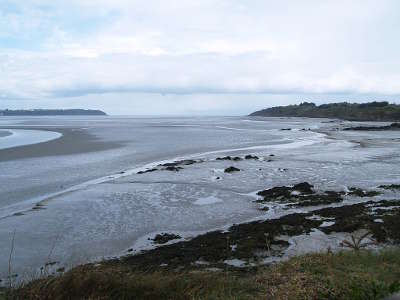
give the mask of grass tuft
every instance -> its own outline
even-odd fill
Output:
[[[80,266],[69,271],[62,275],[37,280],[1,296],[0,291],[0,299],[80,299],[241,299],[380,299],[400,290],[400,249],[391,249],[376,253],[364,250],[354,251],[344,251],[336,254],[328,253],[311,254],[299,257],[295,257],[287,261],[270,266],[260,267],[256,270],[240,271],[227,271],[215,272],[195,269],[182,271],[154,272],[148,273],[135,270],[125,263],[106,263],[99,266],[91,265]]]

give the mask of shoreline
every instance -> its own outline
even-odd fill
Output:
[[[0,149],[0,162],[9,161],[19,159],[44,157],[47,156],[54,156],[74,154],[85,153],[107,150],[117,148],[122,146],[122,143],[112,142],[103,142],[95,136],[81,129],[57,127],[38,127],[26,125],[24,126],[0,126],[0,130],[14,129],[35,130],[57,132],[63,135],[56,139],[48,141],[27,145],[4,149]],[[70,147],[72,143],[75,147]]]
[[[3,150],[15,148],[49,142],[49,141],[58,139],[62,137],[62,133],[54,131],[47,130],[47,131],[40,130],[24,129],[11,129],[7,128],[9,134],[8,134],[0,138],[0,150]]]
[[[0,130],[0,138],[5,137],[12,135],[12,131],[11,133],[10,131],[5,129],[6,130]]]
[[[260,276],[276,277],[285,274],[282,279],[300,276],[304,279],[304,270],[312,271],[316,268],[326,268],[329,272],[316,271],[317,283],[328,278],[338,280],[338,289],[343,286],[342,277],[357,273],[374,277],[379,267],[381,276],[388,277],[384,282],[388,285],[388,280],[394,284],[398,283],[395,273],[392,277],[382,265],[396,263],[396,271],[400,274],[399,248],[400,240],[400,200],[367,200],[356,204],[344,204],[343,206],[318,208],[306,213],[294,213],[272,219],[235,224],[227,229],[220,229],[201,234],[187,240],[180,240],[176,232],[164,233],[164,240],[154,237],[155,248],[135,254],[130,254],[117,258],[107,258],[79,265],[69,269],[58,266],[57,262],[49,261],[42,269],[42,276],[24,284],[15,290],[3,289],[4,293],[24,294],[39,289],[36,293],[50,293],[55,289],[50,286],[69,280],[69,276],[77,277],[84,276],[81,281],[102,284],[98,274],[105,274],[107,282],[114,282],[116,273],[124,276],[114,283],[120,287],[121,292],[126,281],[122,279],[134,277],[134,282],[139,282],[148,276],[155,276],[164,282],[169,278],[178,276],[180,281],[195,280],[195,276],[213,277],[213,281],[225,278],[236,278],[236,286],[249,278],[252,282],[260,280]],[[309,251],[298,250],[287,255],[282,251],[309,245],[314,238],[315,228],[322,232],[333,235],[340,232],[349,233],[336,236],[340,244],[335,248],[328,245]],[[83,290],[93,293],[97,291],[70,284],[68,289],[61,288],[65,295]],[[274,293],[270,295],[274,300],[280,284],[273,281],[267,287],[275,289]],[[387,295],[400,290],[395,284],[394,288],[384,288],[380,293]],[[293,286],[289,293],[304,293],[304,287]],[[343,268],[351,268],[351,274],[340,275]],[[387,185],[378,188],[385,190],[400,187]],[[359,249],[356,242],[352,244],[351,239],[355,236],[356,241],[360,238]],[[364,284],[363,279],[359,282],[353,280],[352,284]],[[153,293],[160,292],[156,287],[151,287]],[[367,237],[366,224],[371,233]],[[332,271],[340,273],[332,278]],[[288,293],[284,287],[279,293]],[[372,284],[368,281],[363,290]],[[279,259],[268,259],[273,255]],[[101,293],[108,294],[108,288]],[[258,298],[252,294],[249,299]],[[328,286],[332,287],[332,282],[328,281]],[[292,239],[305,236],[305,239]],[[386,222],[390,225],[382,228]],[[364,191],[365,196],[371,191]],[[307,289],[308,293],[316,291]],[[302,197],[308,197],[306,192]],[[224,288],[222,296],[226,293]],[[136,291],[134,297],[139,295]],[[374,264],[372,268],[368,264]]]
[[[281,227],[294,226],[296,227],[299,224],[290,219],[298,219],[307,224],[312,224],[314,228],[304,228],[305,231],[301,231],[299,235],[289,237],[285,239],[279,239],[271,242],[271,246],[273,246],[275,252],[283,250],[287,251],[293,249],[293,243],[301,242],[303,238],[307,238],[314,237],[312,229],[318,229],[321,225],[323,229],[332,225],[327,226],[326,222],[332,222],[328,220],[333,216],[328,216],[326,220],[308,220],[304,218],[313,217],[309,212],[294,212],[292,213],[274,217],[267,220],[262,216],[256,218],[261,220],[240,222],[240,224],[228,224],[215,230],[209,229],[205,232],[182,232],[171,230],[173,231],[154,231],[136,240],[132,248],[127,249],[120,258],[110,257],[108,260],[104,261],[97,259],[89,260],[98,262],[93,264],[120,265],[130,266],[138,270],[145,270],[144,266],[140,263],[137,263],[137,259],[131,257],[142,256],[150,257],[150,264],[147,264],[155,270],[164,270],[164,269],[173,271],[181,266],[188,267],[189,270],[201,270],[211,268],[228,269],[233,268],[238,269],[257,268],[263,265],[257,264],[250,260],[248,263],[244,262],[243,261],[242,257],[234,255],[232,257],[228,256],[218,259],[210,258],[211,262],[197,257],[189,258],[193,255],[190,254],[185,257],[189,260],[176,260],[177,257],[185,256],[185,249],[192,248],[194,252],[199,253],[202,251],[193,240],[199,239],[212,247],[217,247],[216,253],[223,254],[227,246],[237,246],[237,244],[227,244],[226,239],[228,236],[230,241],[234,241],[229,232],[234,230],[238,235],[243,234],[249,236],[254,232],[258,232],[258,229],[253,230],[249,230],[245,228],[258,228],[260,224],[265,227],[271,226],[275,228]],[[228,153],[237,154],[241,152],[242,158],[241,158],[244,162],[244,154],[249,154],[248,152],[252,150],[265,150],[274,149],[274,151],[279,151],[279,147],[282,147],[291,151],[292,148],[304,146],[304,142],[309,143],[321,142],[320,138],[324,136],[323,141],[328,142],[324,139],[330,140],[331,138],[327,132],[321,132],[319,129],[319,132],[312,131],[318,135],[311,134],[307,139],[313,141],[296,140],[296,142],[276,145],[242,147],[228,150],[226,149],[193,154],[189,156],[179,157],[151,163],[138,168],[123,170],[117,173],[99,178],[103,180],[112,182],[119,178],[136,174],[141,171],[151,171],[151,168],[155,167],[159,170],[164,170],[169,167],[179,170],[180,168],[178,161],[181,160],[188,160],[188,158],[200,158],[205,153],[209,154]],[[133,248],[137,248],[136,245],[142,243],[138,240],[143,240],[143,244],[147,244],[150,238],[154,238],[159,234],[164,234],[171,235],[176,235],[183,236],[183,239],[179,240],[171,240],[159,247],[159,245],[152,242],[156,248],[147,250],[134,256],[130,255],[134,252]],[[259,240],[255,244],[262,243],[261,248],[257,246],[255,250],[256,252],[262,249],[261,253],[267,251],[266,246],[264,232],[263,235],[257,233],[257,237],[253,236],[251,239]],[[171,254],[171,259],[175,261],[171,263],[151,260],[153,256],[167,258],[167,262],[169,260],[168,255]],[[257,166],[258,162],[254,161],[254,166],[251,167],[247,166],[248,171],[251,169],[256,171],[255,167],[261,167],[261,161],[268,157],[264,155],[260,157],[260,165]],[[345,201],[337,206],[347,208],[351,207],[354,203],[351,205],[345,199]],[[366,199],[360,199],[360,202],[366,202],[359,206],[368,205],[373,205]],[[336,240],[349,238],[351,236],[347,235],[348,236],[337,236]],[[253,201],[249,198],[251,202],[257,201],[254,194],[258,191],[254,191],[252,195]],[[54,261],[54,269],[63,268]],[[288,257],[280,254],[275,256],[275,257],[288,259]],[[225,158],[216,158],[212,154],[213,158],[209,161],[214,161]],[[273,188],[278,186],[266,184],[264,187]],[[188,171],[192,168],[186,167],[186,161],[182,166]],[[381,201],[388,199],[379,199],[381,203],[378,205],[386,205],[386,203]],[[277,260],[267,260],[265,263],[269,264]],[[324,207],[320,207],[313,210],[319,211],[325,208]],[[96,184],[100,182],[98,178],[94,180],[96,181],[91,184]],[[143,177],[145,182],[151,177]],[[125,180],[120,182],[126,184],[130,182]],[[216,239],[223,241],[224,245],[223,248],[221,241],[216,242]],[[323,193],[327,192],[319,190],[317,194]],[[383,184],[393,183],[387,180]],[[190,240],[186,237],[186,233],[190,236]],[[287,233],[287,227],[282,233]],[[232,178],[236,175],[227,175]],[[265,213],[265,215],[273,212],[271,211]],[[300,240],[296,239],[293,239],[293,237],[297,238],[299,236]],[[233,162],[225,162],[228,164],[232,164]],[[159,250],[157,249],[170,249],[168,250]],[[169,172],[162,172],[166,175]],[[135,179],[132,183],[138,182]],[[385,215],[382,211],[380,215]],[[166,266],[160,266],[165,264],[169,264]],[[124,260],[129,260],[129,263],[128,263]],[[173,172],[169,175],[176,174]],[[299,153],[298,149],[295,153]],[[204,162],[204,160],[200,159],[200,161]],[[283,168],[281,172],[285,172]],[[322,187],[319,183],[318,187]],[[81,188],[85,188],[82,184]],[[256,256],[260,256],[259,252]],[[281,166],[274,166],[275,168]],[[152,183],[150,179],[149,184]],[[337,205],[330,205],[336,207]],[[297,129],[293,129],[294,132]],[[249,160],[250,163],[253,160]],[[310,183],[314,183],[311,180]],[[368,209],[365,206],[364,209]],[[366,216],[360,216],[363,218]],[[243,251],[239,249],[243,254]],[[50,266],[47,268],[53,268]],[[246,170],[244,167],[243,171]],[[289,224],[284,224],[286,222]],[[53,262],[48,262],[52,264]]]
[[[265,215],[236,224],[230,224],[205,231],[188,232],[172,231],[156,231],[143,236],[136,241],[133,246],[120,255],[97,258],[92,259],[88,262],[73,266],[72,270],[80,267],[97,265],[114,266],[126,266],[140,272],[212,270],[216,271],[233,270],[244,270],[248,271],[288,260],[293,257],[326,251],[335,253],[344,250],[352,250],[351,246],[344,246],[343,241],[351,241],[353,236],[361,241],[361,249],[371,249],[375,251],[379,251],[388,247],[398,247],[400,243],[400,199],[373,199],[385,190],[400,190],[400,185],[383,185],[370,190],[353,189],[358,193],[358,202],[347,202],[345,198],[343,202],[337,205],[312,206],[310,211],[291,211],[280,215],[268,216],[268,210]],[[44,267],[51,274],[57,274],[61,268],[62,273],[67,272],[71,269],[58,265],[58,262],[49,261]],[[303,201],[308,199],[308,193],[296,197],[286,201]],[[156,242],[156,237],[164,234],[167,238],[162,242]],[[316,195],[322,195],[324,191],[315,191]],[[282,197],[278,196],[275,201],[282,202]],[[319,239],[315,245],[315,237]],[[273,190],[279,187],[273,187],[269,190]],[[262,200],[258,198],[255,202]]]
[[[225,153],[233,153],[242,151],[257,150],[264,150],[291,149],[311,145],[319,142],[328,135],[324,132],[312,131],[316,136],[312,138],[304,139],[300,139],[296,141],[273,144],[236,148],[222,149],[197,153],[151,162],[141,166],[125,169],[113,174],[110,174],[78,184],[64,190],[24,201],[23,203],[19,203],[2,208],[3,210],[8,209],[8,213],[0,215],[0,220],[22,214],[44,206],[53,199],[76,191],[84,189],[90,186],[108,182],[124,177],[130,176],[153,168],[163,164],[173,163],[177,161],[188,160],[210,155]],[[59,142],[58,147],[62,147],[61,145],[68,143],[70,139],[77,139],[71,133],[75,134],[79,133],[78,139],[87,141],[91,139],[84,139],[84,137],[92,137],[95,143],[97,138],[80,130],[72,129],[69,130],[64,128],[60,129],[56,128],[48,129],[42,129],[38,128],[37,130],[61,131],[63,135],[58,139],[47,142],[24,146],[16,147],[17,151],[11,151],[13,148],[3,150],[10,150],[8,155],[18,155],[18,150],[22,150],[21,155],[24,155],[25,151],[31,151],[25,147],[42,146],[53,147],[53,145],[47,145],[52,142]],[[103,149],[99,148],[89,148],[93,151],[99,151],[111,149],[114,147],[108,143],[107,148]],[[28,205],[28,207],[14,209],[13,207],[21,206]],[[66,155],[66,153],[54,153],[53,156],[62,155]],[[39,156],[48,156],[41,150]],[[82,153],[80,152],[71,152],[67,154]],[[0,163],[5,158],[0,156]],[[2,151],[0,148],[0,155],[2,155]],[[63,141],[58,141],[65,138]],[[78,151],[79,149],[74,149]],[[87,151],[82,151],[86,153]]]
[[[153,243],[153,248],[139,250],[136,254],[134,248],[127,250],[133,254],[126,254],[118,258],[107,259],[104,263],[126,264],[143,271],[162,269],[171,270],[178,268],[200,269],[207,268],[246,267],[251,268],[280,261],[303,254],[330,250],[335,252],[347,248],[340,244],[346,240],[351,240],[352,235],[360,237],[369,232],[368,236],[364,237],[363,245],[367,248],[376,249],[384,248],[388,245],[400,245],[400,221],[395,220],[400,217],[400,200],[374,200],[373,196],[360,196],[359,202],[350,204],[345,202],[341,205],[316,207],[308,212],[292,212],[271,218],[261,218],[227,226],[195,235],[189,238],[174,238],[162,244]],[[333,237],[329,243],[319,245],[314,250],[307,245],[313,238],[312,233],[323,234],[327,240]],[[174,231],[165,233],[172,236],[180,236],[180,231]],[[241,265],[230,265],[229,260],[235,261]],[[264,251],[270,251],[276,254],[267,253]],[[141,240],[151,236],[147,235]],[[389,224],[384,224],[387,219]],[[366,195],[371,192],[365,191]]]
[[[53,198],[82,189],[84,189],[90,185],[94,185],[105,182],[112,181],[119,178],[136,174],[141,171],[161,165],[171,163],[178,160],[193,158],[198,158],[204,156],[211,155],[213,156],[217,154],[236,153],[241,151],[246,153],[250,150],[261,149],[261,150],[270,149],[276,150],[282,147],[290,149],[304,146],[304,144],[311,144],[319,142],[323,135],[317,133],[307,138],[307,141],[303,140],[287,143],[258,146],[253,146],[236,148],[222,149],[192,154],[190,155],[181,156],[165,160],[153,162],[140,167],[121,171],[111,175],[109,175],[74,186],[69,189],[37,199],[34,202],[30,201],[25,203],[26,208],[20,209],[9,210],[6,216],[2,216],[5,218],[13,217],[17,218],[21,215],[28,213],[39,212],[43,209],[45,209],[49,201]],[[123,248],[121,252],[117,256],[126,254]],[[196,235],[206,232],[202,230],[200,232],[196,230]],[[224,227],[228,228],[232,224],[225,224]],[[96,260],[99,258],[94,258],[88,261]],[[255,218],[251,218],[246,220],[249,221]],[[213,230],[212,228],[206,230],[208,231]],[[213,229],[221,228],[220,226]],[[20,206],[20,204],[15,206]]]

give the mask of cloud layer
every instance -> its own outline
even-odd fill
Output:
[[[323,1],[314,0],[298,1],[252,1],[216,0],[188,1],[76,0],[71,1],[21,0],[0,3],[0,104],[19,100],[46,101],[42,99],[61,99],[59,104],[67,98],[93,99],[92,95],[108,95],[112,98],[122,94],[225,95],[313,95],[379,95],[395,99],[400,93],[400,40],[397,35],[400,24],[400,4],[397,0]]]

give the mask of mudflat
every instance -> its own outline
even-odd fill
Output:
[[[0,150],[0,162],[5,161],[30,158],[50,156],[65,155],[92,152],[106,150],[116,148],[121,146],[121,144],[116,142],[109,142],[101,141],[95,136],[81,129],[69,128],[42,128],[25,126],[24,128],[19,127],[15,128],[11,127],[7,127],[7,129],[23,129],[32,130],[55,131],[61,133],[63,137],[43,143],[40,143]],[[0,129],[0,138],[9,135],[9,131]]]
[[[5,137],[11,135],[11,132],[4,130],[0,130],[0,137]]]

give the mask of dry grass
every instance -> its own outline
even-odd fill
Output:
[[[314,254],[294,258],[286,262],[269,267],[263,267],[255,271],[243,272],[216,272],[191,270],[178,272],[167,272],[143,273],[131,270],[129,266],[120,264],[116,265],[105,264],[97,267],[90,265],[78,267],[58,277],[52,277],[33,282],[12,292],[7,298],[12,299],[380,299],[400,289],[400,250],[389,250],[376,254],[364,250],[355,252],[348,251],[335,254]]]
[[[348,251],[335,254],[316,254],[295,258],[285,263],[274,266],[270,269],[265,269],[257,274],[258,281],[263,282],[262,286],[266,287],[267,295],[272,299],[379,299],[394,292],[400,290],[400,253],[397,249],[396,251],[387,251],[378,255],[367,251],[352,252]]]

